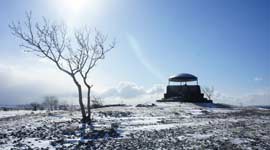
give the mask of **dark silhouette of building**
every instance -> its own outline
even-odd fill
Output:
[[[166,92],[164,95],[164,98],[160,100],[157,100],[157,102],[193,102],[208,103],[212,103],[212,100],[207,100],[209,99],[204,98],[204,94],[202,93],[201,92],[200,86],[198,84],[198,78],[195,76],[191,74],[186,73],[182,73],[182,74],[177,75],[169,78],[169,82],[167,87]],[[186,83],[190,83],[192,82],[196,82],[196,84],[189,84],[189,85]],[[171,85],[171,82],[178,83],[176,84]]]

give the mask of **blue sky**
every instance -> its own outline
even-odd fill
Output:
[[[117,47],[109,53],[104,61],[99,63],[91,75],[91,80],[95,85],[97,93],[108,89],[119,88],[119,83],[126,82],[132,88],[148,91],[157,84],[166,85],[168,76],[184,72],[192,73],[199,77],[200,84],[204,86],[213,86],[224,97],[237,98],[257,95],[262,96],[264,103],[269,104],[270,96],[270,1],[266,0],[218,0],[206,0],[202,1],[196,0],[147,0],[113,0],[109,1],[103,0],[76,1],[72,0],[60,0],[56,1],[52,0],[42,1],[30,0],[24,1],[18,0],[0,1],[0,39],[1,43],[0,48],[0,80],[6,81],[6,85],[2,84],[0,99],[1,104],[6,103],[8,98],[14,101],[22,101],[26,98],[30,99],[33,94],[36,98],[46,94],[51,94],[50,87],[56,85],[57,92],[52,94],[64,95],[73,91],[73,88],[63,90],[63,86],[73,87],[72,83],[66,75],[58,72],[53,65],[29,54],[25,54],[22,49],[18,46],[20,42],[11,35],[8,24],[15,20],[24,20],[25,11],[32,11],[35,20],[40,20],[42,15],[54,21],[67,23],[70,29],[77,28],[87,25],[93,28],[97,28],[111,37],[117,39]],[[40,87],[43,92],[32,90],[37,84],[38,80],[44,88]],[[15,97],[8,97],[10,92],[17,92]],[[29,87],[29,90],[22,88],[26,91],[21,91],[22,87]],[[12,76],[9,71],[13,70]]]

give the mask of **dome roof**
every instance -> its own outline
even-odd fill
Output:
[[[175,75],[170,77],[169,80],[169,81],[176,82],[187,82],[192,81],[196,81],[199,79],[197,77],[191,74],[185,73],[180,73],[182,74]]]

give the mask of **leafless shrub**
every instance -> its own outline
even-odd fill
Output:
[[[214,91],[214,87],[204,87],[203,86],[202,91],[207,98],[207,99],[212,100],[214,93],[215,89]]]
[[[95,108],[99,108],[103,106],[103,103],[101,98],[100,97],[96,97],[94,96],[92,100],[92,107]]]
[[[44,102],[42,103],[44,107],[51,111],[54,110],[56,110],[58,108],[58,104],[59,102],[57,97],[53,96],[47,96],[45,97],[44,98]]]

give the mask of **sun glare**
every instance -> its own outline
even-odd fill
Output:
[[[84,8],[83,8],[86,4],[86,0],[60,0],[63,2],[61,2],[64,7],[65,7],[66,11],[70,11],[68,12],[78,14],[83,11]]]
[[[77,24],[79,21],[80,23],[85,19],[86,15],[88,19],[91,16],[96,17],[94,16],[99,16],[101,12],[101,8],[100,7],[104,4],[99,0],[55,0],[53,1],[51,0],[50,4],[52,5],[54,9],[58,14],[61,18],[63,18],[65,22],[72,26]]]

